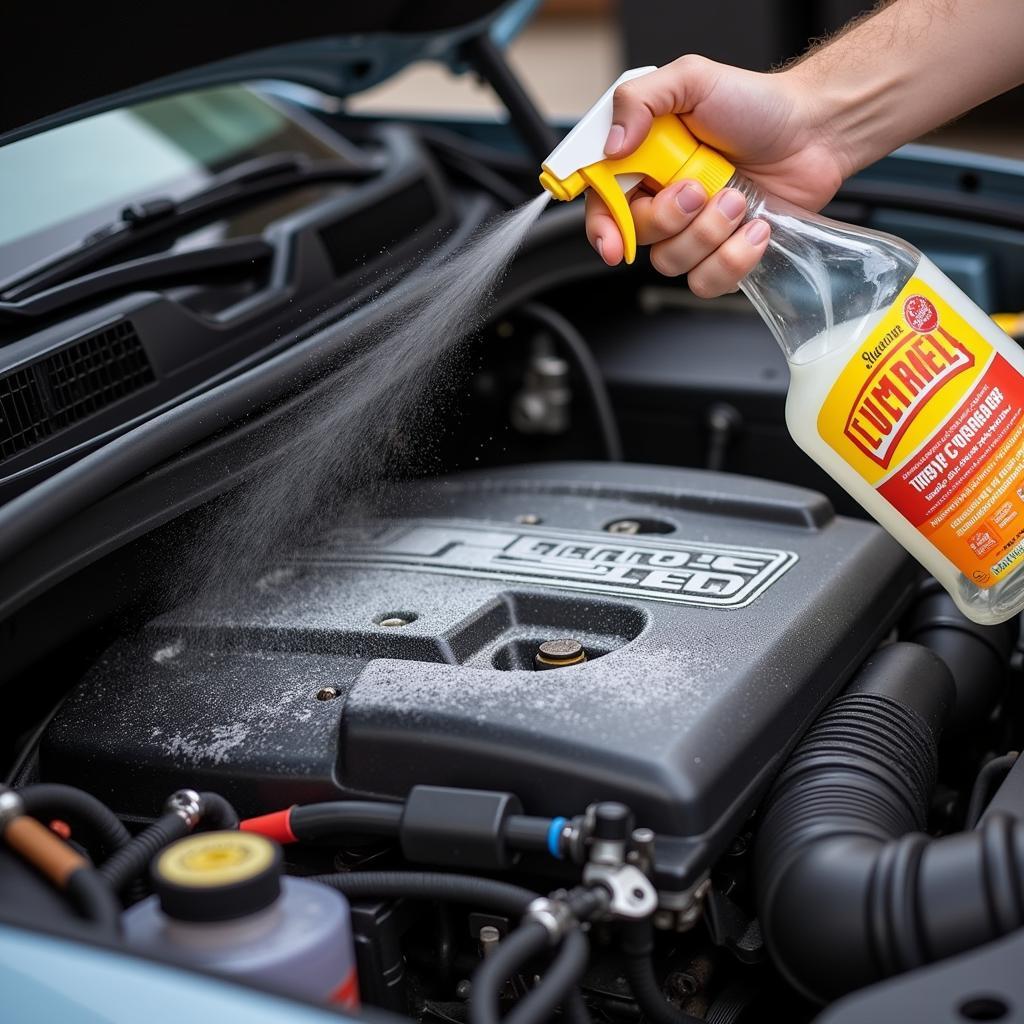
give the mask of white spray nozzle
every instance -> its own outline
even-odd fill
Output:
[[[542,165],[543,169],[558,179],[565,179],[575,172],[605,158],[604,148],[612,122],[613,93],[620,84],[657,70],[654,65],[625,71],[583,116],[576,125],[562,141],[549,155]]]

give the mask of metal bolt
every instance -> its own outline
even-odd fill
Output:
[[[492,954],[497,947],[500,941],[500,932],[494,925],[486,925],[480,928],[479,939],[481,944],[483,957],[486,957]]]
[[[641,533],[641,524],[635,520],[623,519],[625,520],[618,520],[608,524],[605,528],[606,532],[622,535],[635,535]]]
[[[583,663],[587,660],[586,653],[581,643],[577,640],[570,638],[562,638],[543,642],[539,646],[533,663],[536,669],[545,670]]]
[[[456,997],[460,1000],[467,1001],[470,997],[472,988],[471,983],[468,979],[463,979],[457,983],[455,991]]]
[[[316,699],[322,701],[328,701],[334,699],[339,695],[339,691],[335,687],[329,686],[325,686],[316,692]]]
[[[378,625],[388,628],[399,628],[408,625],[410,620],[397,616],[390,616],[379,621]]]
[[[539,525],[543,521],[541,517],[532,513],[524,513],[526,514],[517,515],[515,519],[516,522],[522,525]]]

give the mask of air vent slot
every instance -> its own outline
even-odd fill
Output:
[[[21,369],[0,378],[0,461],[28,448],[52,433],[53,427],[49,413],[45,407],[38,383],[32,369]]]
[[[27,449],[55,433],[82,420],[154,381],[153,371],[133,324],[127,320],[121,320],[104,329],[79,339],[16,371],[0,377],[0,461]]]

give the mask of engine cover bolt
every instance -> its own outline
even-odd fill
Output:
[[[316,694],[316,699],[320,701],[328,701],[334,699],[339,695],[339,691],[335,687],[327,686],[320,689]]]
[[[570,638],[562,638],[546,641],[541,643],[536,653],[534,661],[535,668],[539,670],[545,670],[583,663],[587,660],[586,653],[581,643],[577,640]]]
[[[623,535],[635,535],[641,533],[641,524],[635,520],[624,519],[615,521],[608,524],[605,529],[608,533]]]

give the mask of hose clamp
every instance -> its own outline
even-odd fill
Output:
[[[539,897],[530,903],[523,917],[524,922],[529,921],[534,921],[541,924],[547,930],[549,945],[557,945],[568,932],[578,924],[569,907],[564,902],[546,897]]]
[[[0,787],[0,832],[2,832],[10,821],[24,814],[24,803],[21,797],[15,790],[5,787]]]
[[[195,829],[202,817],[204,809],[202,798],[197,791],[190,789],[182,789],[173,793],[167,798],[164,808],[165,813],[174,813],[181,817],[190,831]]]

